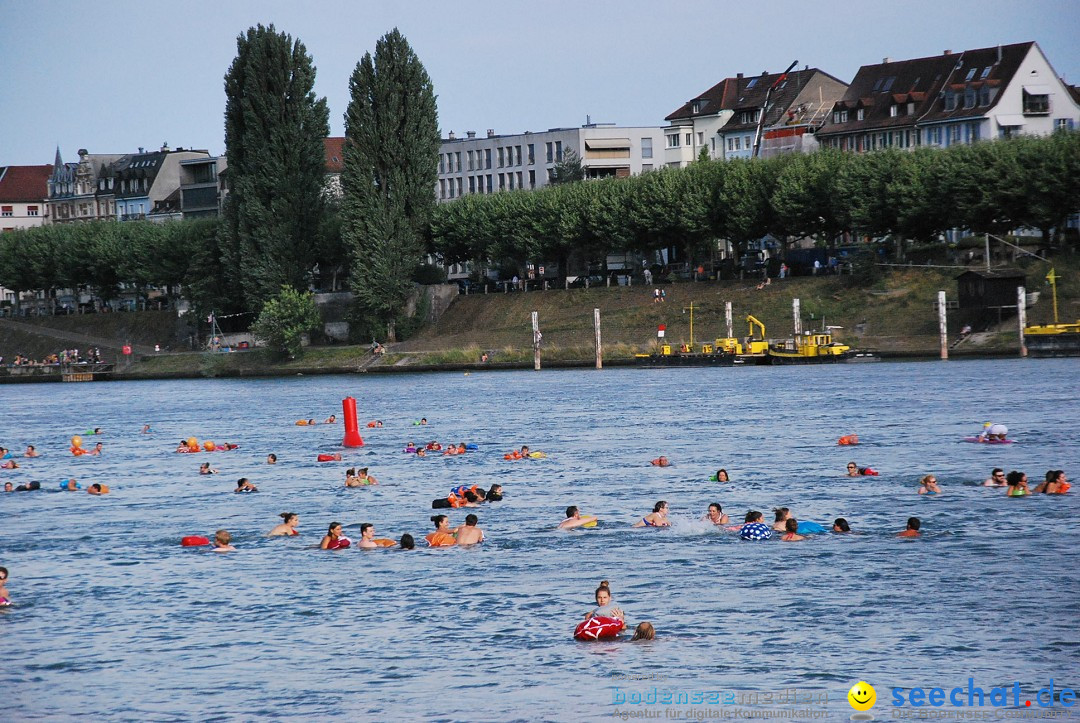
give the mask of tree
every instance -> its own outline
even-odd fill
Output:
[[[305,288],[313,261],[309,252],[312,239],[316,237],[321,216],[325,178],[324,139],[329,133],[326,99],[317,99],[314,93],[315,68],[302,42],[261,24],[237,38],[237,55],[224,79],[226,95],[225,136],[230,192],[225,205],[223,237],[229,281],[235,293],[233,304],[255,310],[284,284],[296,288]]]
[[[266,341],[272,350],[281,355],[294,358],[302,353],[301,335],[317,329],[321,321],[312,292],[300,292],[285,284],[277,296],[267,301],[251,329],[253,334],[258,338]]]
[[[402,34],[396,28],[378,40],[374,56],[368,52],[357,65],[350,79],[350,101],[346,114],[346,139],[342,179],[344,220],[342,234],[352,254],[352,287],[360,307],[385,324],[388,341],[396,341],[396,319],[413,288],[411,277],[424,251],[424,235],[433,211],[440,141],[435,92],[426,70]]]
[[[572,149],[567,148],[563,153],[562,158],[558,160],[552,169],[552,177],[550,183],[554,185],[572,183],[585,179],[585,172],[579,155]]]

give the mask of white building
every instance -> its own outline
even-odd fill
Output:
[[[661,154],[664,141],[663,129],[655,127],[619,127],[612,124],[589,124],[578,128],[561,128],[511,135],[498,135],[489,129],[483,138],[472,131],[467,132],[465,138],[457,138],[452,131],[440,146],[438,185],[434,192],[441,203],[469,194],[493,193],[506,190],[542,188],[550,183],[555,166],[570,150],[580,158],[587,178],[624,177],[650,170],[663,164]]]

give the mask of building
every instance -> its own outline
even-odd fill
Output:
[[[112,198],[112,180],[105,182],[104,175],[112,163],[122,158],[122,154],[91,154],[85,149],[78,149],[79,162],[64,163],[57,147],[53,168],[48,181],[48,214],[51,223],[81,222],[115,218],[114,202]]]
[[[224,198],[224,179],[223,174],[227,167],[227,160],[224,155],[184,160],[180,162],[180,185],[181,213],[184,220],[203,217],[215,217],[221,214],[221,205]]]
[[[619,127],[612,124],[587,124],[579,128],[557,128],[542,132],[499,136],[489,128],[485,137],[478,137],[474,131],[467,132],[465,138],[457,138],[452,131],[441,143],[436,197],[441,203],[469,194],[483,194],[506,190],[542,188],[551,182],[555,166],[572,150],[580,159],[587,178],[626,177],[653,169],[663,142],[663,129],[654,127]]]
[[[327,195],[339,199],[343,193],[340,178],[344,165],[344,151],[345,137],[326,137],[324,141],[326,184],[325,191]]]
[[[670,166],[684,166],[696,159],[704,147],[712,159],[728,159],[751,156],[759,118],[769,89],[775,85],[766,111],[760,155],[767,156],[783,152],[814,150],[813,134],[825,121],[834,103],[845,95],[847,84],[817,68],[806,68],[785,74],[777,73],[746,77],[741,73],[725,79],[689,101],[666,117],[664,162]]]
[[[1018,288],[1026,286],[1026,274],[1018,269],[998,269],[993,271],[977,270],[968,270],[956,276],[958,291],[958,306],[962,309],[974,309],[978,310],[1016,308],[1018,296]]]
[[[49,222],[48,204],[49,192],[49,180],[54,167],[47,165],[39,166],[12,166],[0,167],[0,232],[9,232],[43,225]]]
[[[1080,121],[1080,108],[1071,88],[1062,82],[1035,41],[955,52],[946,51],[941,55],[902,61],[885,58],[881,64],[862,66],[844,96],[833,107],[828,123],[818,132],[818,141],[823,146],[860,152],[884,148],[941,147],[1009,136],[1019,133],[1045,135],[1059,128],[1075,128]]]
[[[206,150],[186,150],[180,147],[174,151],[164,144],[159,151],[145,152],[142,148],[138,154],[125,155],[113,162],[102,175],[98,183],[100,193],[113,204],[116,220],[122,221],[147,219],[161,221],[179,218],[181,213],[181,161],[210,158]]]

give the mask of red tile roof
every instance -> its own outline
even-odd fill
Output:
[[[341,173],[343,169],[343,165],[344,157],[343,153],[345,137],[328,137],[324,139],[325,165],[325,169],[327,173]]]
[[[14,166],[0,167],[0,201],[11,202],[26,202],[45,201],[48,197],[48,181],[54,169],[50,164],[39,166]]]

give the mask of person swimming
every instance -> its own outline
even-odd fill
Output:
[[[1001,468],[993,468],[991,475],[988,479],[983,482],[983,486],[992,487],[1006,486],[1005,471]]]
[[[907,520],[906,528],[903,532],[897,533],[897,537],[916,537],[920,536],[921,521],[917,517],[912,517]]]
[[[786,529],[786,522],[791,516],[789,508],[785,507],[778,508],[774,508],[774,522],[771,529],[776,532],[784,532]]]
[[[724,525],[730,522],[728,515],[724,513],[719,502],[714,502],[709,504],[707,514],[704,518],[715,525]]]
[[[772,531],[769,526],[763,522],[763,516],[760,511],[752,510],[747,512],[744,523],[740,529],[740,539],[751,541],[762,541],[772,539]]]
[[[447,546],[452,546],[457,544],[449,526],[449,518],[445,515],[437,515],[430,518],[436,528],[434,532],[427,534],[426,539],[430,547]]]
[[[486,497],[486,502],[493,502],[502,501],[503,497],[503,489],[502,485],[496,484],[492,484],[487,492]]]
[[[1068,482],[1067,477],[1064,470],[1048,470],[1045,475],[1044,481],[1035,488],[1033,493],[1038,494],[1065,494],[1069,490],[1071,486]]]
[[[670,462],[666,456],[662,455],[657,458],[650,461],[650,464],[654,466],[665,467],[670,466]]]
[[[9,578],[9,573],[8,568],[0,566],[0,607],[4,607],[12,605],[6,585]]]
[[[785,534],[780,537],[780,541],[799,541],[807,539],[802,535],[798,534],[798,521],[793,517],[788,517],[785,521]]]
[[[277,455],[273,453],[269,453],[267,457],[266,463],[272,465],[276,464],[278,460]]]
[[[595,590],[594,597],[597,607],[586,613],[585,619],[596,617],[617,618],[615,619],[625,620],[625,612],[613,602],[612,595],[608,580],[603,580]]]
[[[351,545],[351,540],[342,535],[342,525],[338,522],[331,522],[328,528],[328,532],[320,542],[320,549],[329,550],[345,549]]]
[[[716,482],[728,482],[730,481],[728,473],[726,469],[720,467],[715,474]]]
[[[231,543],[231,535],[227,530],[221,529],[216,531],[212,550],[215,552],[222,552],[235,551],[236,549]]]
[[[218,473],[218,470],[211,467],[209,462],[205,462],[200,465],[199,471],[199,475],[210,475]]]
[[[938,485],[936,477],[930,474],[920,478],[920,485],[916,494],[925,495],[936,495],[941,493],[941,489]]]
[[[361,537],[357,545],[358,548],[365,549],[374,549],[380,547],[374,541],[375,529],[373,523],[369,523],[365,522],[360,525]]]
[[[838,518],[833,522],[832,531],[835,533],[847,533],[851,532],[850,526],[848,522],[845,518]]]
[[[990,441],[1005,441],[1009,430],[1005,425],[997,423],[985,422],[980,432],[976,435],[976,439],[981,442]]]
[[[638,641],[650,641],[655,639],[655,631],[654,626],[650,623],[644,621],[638,624],[633,635],[630,640],[631,642]]]
[[[566,519],[560,522],[557,529],[570,529],[577,528],[596,521],[597,517],[590,515],[582,516],[578,507],[573,505],[566,508]]]
[[[332,414],[325,420],[324,424],[334,424],[337,422],[336,415]]]
[[[668,508],[666,501],[661,500],[656,503],[652,512],[641,519],[641,521],[634,524],[633,527],[669,527],[671,523],[667,520]]]
[[[24,454],[24,456],[30,458],[39,457],[40,455],[36,450],[35,445],[28,445]]]
[[[1013,497],[1018,497],[1030,494],[1028,487],[1028,479],[1026,474],[1019,471],[1013,470],[1006,475],[1007,489],[1006,496]]]
[[[237,488],[233,491],[236,493],[251,493],[259,491],[256,486],[249,482],[248,478],[240,478],[237,483]]]
[[[279,515],[284,521],[277,525],[268,533],[267,537],[282,536],[295,536],[299,534],[298,529],[298,515],[293,512],[284,512]]]
[[[411,534],[406,533],[401,536],[399,545],[401,549],[411,550],[415,548],[415,540]]]
[[[95,483],[90,485],[87,489],[87,493],[93,495],[97,496],[104,495],[109,493],[109,488],[105,486],[98,483]]]
[[[474,514],[468,514],[465,519],[465,524],[457,528],[454,532],[455,537],[458,545],[471,545],[483,542],[485,538],[482,530],[476,526],[478,522],[478,517]]]

